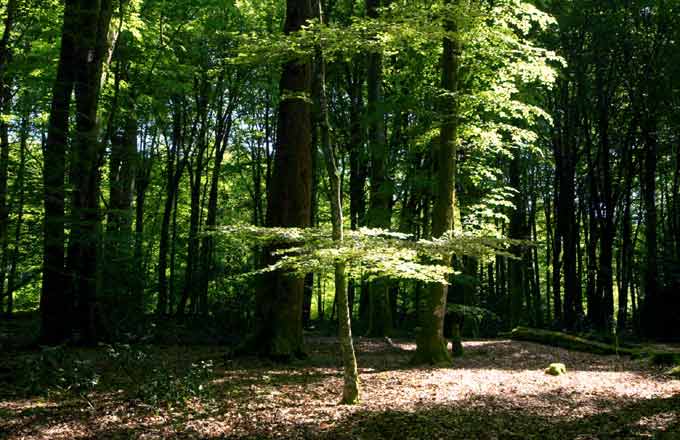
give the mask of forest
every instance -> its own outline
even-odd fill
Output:
[[[680,0],[0,0],[0,439],[236,438],[413,438],[548,439],[680,438]]]

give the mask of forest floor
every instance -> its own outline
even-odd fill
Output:
[[[252,358],[229,359],[223,346],[103,346],[96,349],[60,349],[5,352],[0,359],[0,439],[252,438],[389,439],[597,439],[654,438],[680,439],[680,380],[671,380],[663,374],[665,368],[649,366],[648,361],[581,353],[510,340],[465,341],[465,357],[457,359],[450,368],[414,368],[407,363],[416,345],[407,340],[357,339],[357,348],[363,392],[359,406],[338,405],[342,383],[339,348],[334,338],[310,337],[308,341],[309,359],[290,365],[279,365]],[[552,362],[566,363],[568,374],[557,377],[546,375],[543,370]]]

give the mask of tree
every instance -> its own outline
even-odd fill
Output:
[[[110,44],[108,32],[114,5],[112,1],[106,0],[93,4],[84,1],[72,0],[65,3],[60,56],[53,93],[45,155],[44,181],[45,185],[45,245],[41,302],[42,326],[42,340],[46,343],[58,343],[69,337],[74,321],[84,342],[90,343],[97,339],[96,318],[96,297],[99,220],[99,166],[101,159],[101,147],[98,139],[97,112],[103,64]],[[64,262],[64,222],[65,216],[64,177],[69,128],[69,117],[72,92],[75,92],[75,128],[71,153],[71,169],[70,180],[73,187],[68,262]]]
[[[433,237],[440,237],[454,230],[454,216],[457,140],[457,127],[458,113],[457,96],[458,60],[460,48],[457,38],[455,20],[446,16],[444,20],[444,27],[447,32],[443,42],[440,113],[442,118],[441,123],[439,143],[436,154],[436,161],[438,165],[432,228]],[[446,312],[448,286],[443,284],[430,286],[425,302],[425,312],[421,330],[418,335],[414,362],[435,364],[449,362],[450,358],[444,333],[444,319]]]
[[[267,226],[304,227],[310,224],[312,170],[310,105],[308,101],[311,90],[311,65],[308,59],[299,59],[286,62],[281,75],[276,147],[271,184],[267,202]],[[274,358],[287,359],[303,355],[302,318],[302,307],[304,292],[304,279],[279,272],[266,275],[257,294],[256,303],[257,326],[254,341],[257,351]],[[313,17],[310,0],[287,0],[284,33],[290,34],[301,29],[306,22]],[[272,262],[271,249],[267,249],[264,258],[266,264]]]
[[[381,52],[373,51],[367,54],[367,107],[368,129],[368,145],[370,160],[370,189],[369,206],[367,214],[367,222],[369,227],[387,229],[391,228],[391,214],[392,185],[389,180],[387,172],[389,149],[385,134],[385,112],[382,85],[383,78],[382,67],[383,60]],[[392,317],[388,294],[389,286],[387,280],[376,280],[369,287],[369,317],[367,335],[374,336],[388,336],[392,330]],[[366,13],[369,18],[374,19],[378,18],[378,9],[381,5],[381,0],[365,0]]]

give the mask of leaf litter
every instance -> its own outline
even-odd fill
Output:
[[[216,369],[203,385],[209,392],[204,396],[191,397],[180,403],[148,404],[136,398],[118,371],[106,371],[113,366],[100,362],[102,386],[89,392],[87,400],[73,395],[26,396],[11,382],[0,393],[0,439],[110,439],[217,438],[240,439],[276,438],[297,439],[455,439],[589,439],[656,438],[680,439],[680,382],[663,375],[664,367],[654,367],[646,361],[613,356],[601,356],[509,340],[465,341],[465,355],[447,368],[415,367],[408,364],[416,345],[410,341],[357,338],[356,343],[362,386],[361,404],[353,406],[339,405],[342,382],[340,351],[335,338],[308,337],[308,359],[287,366],[255,358],[226,359],[223,347],[155,347],[147,353],[153,361],[179,363],[174,371],[204,360],[213,360]],[[567,365],[567,373],[560,376],[545,375],[544,368],[557,362]],[[16,353],[14,360],[28,354]]]

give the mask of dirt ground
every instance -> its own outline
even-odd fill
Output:
[[[466,354],[449,368],[414,368],[407,364],[415,346],[411,341],[395,340],[392,345],[381,339],[358,339],[357,347],[362,387],[362,403],[355,406],[338,405],[342,382],[339,347],[333,338],[308,339],[309,359],[290,365],[279,365],[252,358],[230,360],[222,347],[144,347],[147,365],[161,365],[175,374],[212,359],[213,370],[199,387],[207,392],[180,402],[148,404],[129,391],[147,380],[145,370],[132,375],[101,357],[105,347],[79,354],[93,359],[102,383],[85,392],[27,392],[18,379],[33,352],[9,352],[0,363],[0,439],[93,439],[219,438],[364,439],[612,439],[643,438],[680,439],[680,380],[671,380],[663,374],[664,368],[650,366],[647,361],[611,356],[599,356],[509,340],[472,341],[464,343]],[[552,362],[566,363],[568,374],[557,377],[546,375],[543,370]]]

